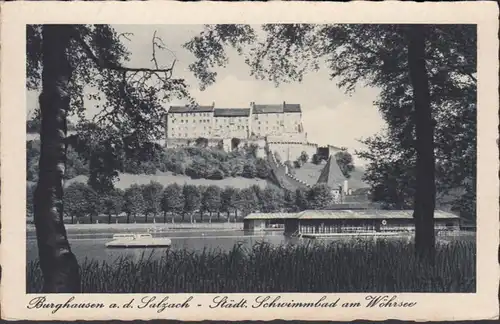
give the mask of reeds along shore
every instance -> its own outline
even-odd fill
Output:
[[[476,292],[476,244],[472,242],[455,242],[437,245],[436,263],[432,265],[420,263],[415,257],[413,244],[389,241],[367,242],[360,241],[356,243],[315,244],[291,246],[274,246],[264,243],[257,244],[251,249],[245,249],[237,244],[231,251],[208,250],[200,251],[170,251],[160,257],[145,253],[139,261],[121,258],[113,262],[99,262],[87,259],[81,264],[83,293],[259,293],[282,292]],[[42,277],[37,262],[32,261],[27,264],[27,293],[37,293],[42,285]]]

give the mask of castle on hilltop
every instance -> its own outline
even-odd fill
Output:
[[[282,161],[294,161],[304,152],[310,157],[318,153],[318,150],[327,150],[326,157],[341,149],[330,145],[319,149],[317,144],[309,143],[302,122],[302,109],[300,104],[292,104],[284,102],[280,104],[259,104],[251,102],[249,108],[215,108],[215,102],[211,105],[183,106],[171,106],[166,114],[165,121],[165,146],[170,147],[188,146],[195,144],[197,139],[206,139],[208,146],[222,145],[223,149],[227,151],[234,149],[234,137],[246,144],[256,144],[259,148],[258,153],[261,157],[265,156],[266,147]]]
[[[316,183],[326,183],[337,197],[342,190],[347,195],[349,191],[347,181],[336,162],[332,161],[332,156],[342,149],[331,145],[320,147],[316,144],[308,142],[306,133],[302,123],[302,109],[300,104],[292,104],[284,102],[280,104],[258,104],[251,102],[249,108],[216,108],[215,104],[202,106],[171,106],[166,114],[165,121],[165,147],[175,147],[197,145],[218,146],[227,151],[233,150],[240,145],[255,145],[257,156],[266,159],[269,163],[281,187],[293,190],[300,187],[307,188]],[[311,182],[302,180],[293,175],[290,169],[290,163],[301,159],[305,154],[310,161],[315,154],[324,158],[327,162],[320,176]]]
[[[303,130],[302,121],[302,112],[300,104],[289,104],[285,102],[281,104],[256,104],[252,101],[249,108],[215,108],[215,102],[210,106],[171,106],[166,115],[166,139],[207,138],[217,139],[232,138],[246,139],[253,138],[263,138],[270,136],[288,134],[292,134],[295,140],[307,141],[306,135]]]

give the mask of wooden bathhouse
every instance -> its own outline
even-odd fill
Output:
[[[295,213],[252,213],[244,218],[244,230],[249,231],[253,231],[278,230],[284,230],[285,219],[293,218],[298,215]]]
[[[414,231],[413,210],[369,210],[365,209],[359,210],[344,210],[334,209],[332,210],[308,210],[297,213],[296,217],[285,220],[284,230],[286,235],[307,234],[360,233],[401,232],[409,232]],[[452,213],[441,211],[435,211],[435,226],[436,230],[446,230],[455,231],[460,229],[460,218]]]
[[[248,215],[244,220],[244,229],[252,231],[265,230],[271,228],[278,228],[284,230],[285,235],[290,236],[305,235],[314,236],[331,235],[345,233],[401,233],[414,231],[413,210],[391,210],[369,209],[329,209],[327,210],[307,210],[296,213],[258,213]],[[452,213],[441,211],[435,211],[435,228],[439,231],[458,231],[460,228],[460,218]]]

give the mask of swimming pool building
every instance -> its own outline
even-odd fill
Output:
[[[304,234],[362,233],[407,232],[414,231],[414,227],[413,210],[407,210],[341,209],[332,209],[330,210],[307,210],[296,213],[257,213],[248,215],[244,220],[244,227],[246,230],[257,231],[279,226],[284,229],[284,234],[290,236]],[[435,211],[434,215],[435,227],[437,231],[456,231],[460,229],[460,218],[452,213],[443,211]]]

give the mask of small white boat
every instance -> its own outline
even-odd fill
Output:
[[[113,240],[105,244],[106,247],[111,248],[146,248],[169,247],[171,244],[171,240],[168,238],[155,238],[150,234],[145,233],[143,234],[117,234],[113,235]]]

